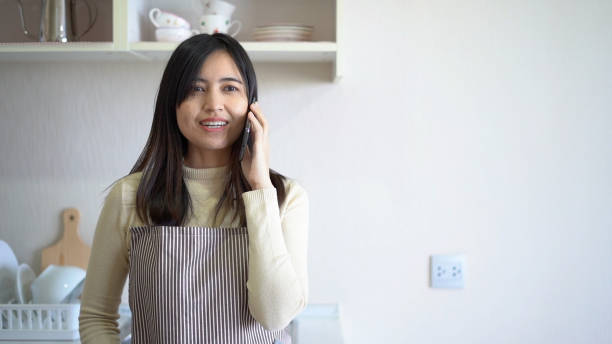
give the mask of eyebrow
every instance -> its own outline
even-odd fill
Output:
[[[240,84],[244,84],[240,80],[233,77],[223,77],[225,78],[221,78],[219,81],[223,82],[228,81],[232,81],[236,82]],[[207,83],[209,81],[207,80],[199,77],[194,79],[194,82],[200,81],[201,82]]]

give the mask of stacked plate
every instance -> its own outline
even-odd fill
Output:
[[[275,24],[273,25],[269,25],[257,26],[253,34],[254,41],[308,41],[312,40],[312,36],[313,26],[297,24]]]

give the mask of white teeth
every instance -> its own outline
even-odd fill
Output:
[[[216,122],[201,122],[199,123],[208,127],[218,127],[223,126],[227,124],[227,122],[218,121]]]

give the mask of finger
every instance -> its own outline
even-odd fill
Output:
[[[262,124],[260,120],[257,115],[258,112],[259,114],[259,109],[256,108],[255,103],[252,103],[250,107],[249,114],[252,113],[257,120],[259,124]]]
[[[263,133],[263,129],[259,121],[256,117],[252,111],[250,111],[248,117],[249,115],[249,119],[251,122],[251,130],[254,135],[254,140],[258,140],[262,133]]]
[[[263,114],[259,105],[260,104],[256,102],[252,104],[251,103],[251,108],[254,114],[255,114],[261,125],[264,130],[267,130],[268,124],[267,120]]]

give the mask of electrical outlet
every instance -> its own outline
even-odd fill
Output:
[[[464,254],[459,254],[455,255],[431,255],[431,288],[464,288],[466,271],[466,258]]]

